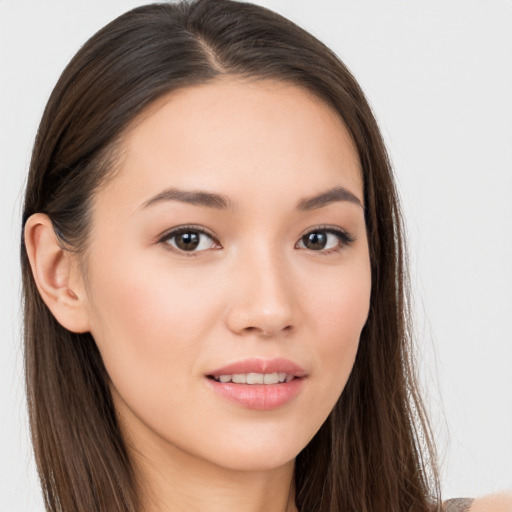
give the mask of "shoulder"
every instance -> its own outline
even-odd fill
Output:
[[[501,493],[499,494],[491,495],[480,498],[475,499],[470,507],[469,512],[512,512],[512,493]]]

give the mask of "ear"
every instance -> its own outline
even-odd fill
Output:
[[[56,319],[62,326],[71,331],[78,333],[90,331],[87,306],[87,298],[83,284],[83,280],[74,254],[62,248],[55,233],[50,218],[44,214],[38,213],[30,216],[25,225],[24,238],[28,257],[35,282],[41,297]]]

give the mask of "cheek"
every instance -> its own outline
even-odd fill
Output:
[[[91,279],[94,290],[94,318],[92,334],[95,339],[111,382],[114,401],[118,413],[125,423],[125,434],[129,436],[142,432],[153,432],[164,438],[186,445],[189,439],[201,439],[204,435],[205,418],[200,407],[193,407],[194,402],[204,403],[202,386],[190,386],[199,382],[201,355],[204,350],[205,334],[209,332],[219,316],[217,309],[218,300],[209,295],[211,287],[203,276],[179,269],[174,271],[162,265],[118,258],[115,265],[103,266]],[[175,411],[181,411],[178,418]],[[209,417],[215,412],[209,411]]]
[[[130,338],[138,338],[145,351],[164,342],[167,347],[169,339],[175,339],[178,332],[178,347],[180,338],[193,339],[197,330],[202,328],[215,316],[211,309],[215,303],[214,299],[210,300],[203,276],[179,269],[171,269],[166,265],[147,258],[117,258],[103,258],[104,261],[115,261],[115,264],[97,265],[96,271],[91,277],[91,301],[93,322],[99,331],[107,329],[122,333]],[[114,342],[123,342],[116,337],[99,336]],[[144,335],[137,337],[137,333]]]
[[[319,330],[322,341],[319,345],[324,369],[328,368],[343,379],[345,374],[350,372],[354,361],[358,346],[361,332],[367,318],[368,308],[360,304],[355,304],[353,295],[347,301],[332,302],[323,310],[323,314],[319,319]]]
[[[311,287],[316,284],[315,289],[316,293],[310,293],[311,299],[310,309],[318,320],[318,329],[326,334],[324,339],[331,340],[334,344],[333,350],[341,345],[333,340],[357,340],[368,316],[369,310],[371,290],[371,273],[369,259],[365,251],[361,254],[357,253],[346,265],[342,265],[331,274],[326,274],[321,282],[311,283]]]
[[[371,287],[371,281],[369,265],[363,264],[359,267],[352,267],[350,272],[345,272],[337,279],[333,279],[325,284],[325,292],[312,299],[309,309],[316,319],[315,323],[317,334],[316,356],[318,360],[318,367],[322,369],[321,379],[325,394],[332,407],[340,396],[352,369],[358,349],[360,336],[368,316]],[[343,283],[339,285],[334,283]]]
[[[136,394],[152,381],[154,389],[169,389],[171,385],[175,388],[180,386],[180,374],[195,372],[195,365],[202,348],[203,333],[208,332],[218,317],[215,298],[209,296],[209,287],[201,287],[202,293],[198,293],[199,277],[178,271],[170,272],[168,268],[140,261],[116,258],[116,264],[97,266],[95,273],[91,275],[92,333],[100,350],[104,363],[113,383],[120,388],[127,387]]]

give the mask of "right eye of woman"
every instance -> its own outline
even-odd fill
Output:
[[[168,245],[171,249],[179,252],[190,253],[192,254],[210,249],[215,249],[220,248],[220,244],[208,233],[198,228],[190,227],[181,227],[166,233],[159,241]]]

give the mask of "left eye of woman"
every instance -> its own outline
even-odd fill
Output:
[[[334,249],[340,248],[351,243],[355,240],[347,233],[341,230],[337,230],[330,228],[332,229],[316,229],[305,234],[301,238],[297,243],[296,247],[302,249],[306,249],[319,252],[321,251],[328,252]]]
[[[181,229],[173,231],[165,235],[161,240],[175,250],[182,252],[188,252],[190,253],[202,251],[214,248],[219,244],[207,233],[198,229],[188,228],[181,228]]]

